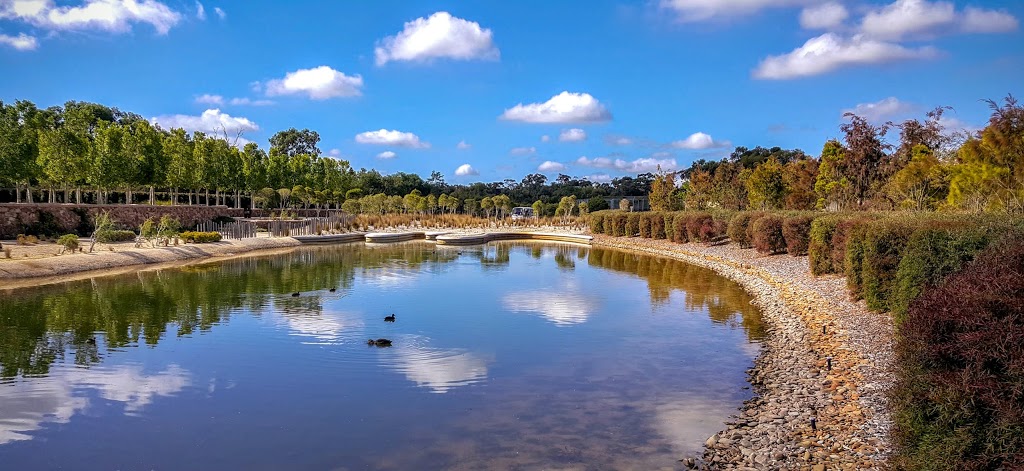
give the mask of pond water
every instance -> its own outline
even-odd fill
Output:
[[[740,287],[708,270],[676,261],[611,250],[570,245],[513,243],[457,248],[415,243],[300,248],[288,253],[0,292],[0,469],[54,469],[653,469],[679,466],[677,460],[696,451],[751,394],[744,379],[764,335],[757,311]],[[367,338],[391,338],[391,348],[367,346]]]

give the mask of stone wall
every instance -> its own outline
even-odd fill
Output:
[[[11,239],[19,234],[62,233],[77,233],[88,236],[92,228],[92,218],[97,212],[108,211],[121,228],[137,230],[138,226],[149,217],[159,218],[165,214],[178,218],[186,229],[200,222],[209,221],[219,217],[243,217],[243,210],[220,206],[161,206],[139,205],[88,205],[66,204],[0,204],[0,239]]]

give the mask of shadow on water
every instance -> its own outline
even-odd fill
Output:
[[[0,292],[0,459],[24,469],[67,466],[88,457],[99,467],[200,467],[388,469],[435,468],[448,469],[586,467],[590,469],[646,469],[672,465],[685,453],[694,452],[749,395],[743,378],[765,333],[749,297],[733,282],[683,262],[585,246],[512,241],[459,249],[414,242],[391,245],[307,247],[287,253]],[[79,443],[102,431],[120,439],[123,455],[100,455]],[[366,348],[366,337],[393,339],[392,348]],[[208,444],[211,452],[177,453],[197,440]],[[45,466],[32,459],[41,452],[50,457]],[[385,323],[382,316],[394,313],[397,322]],[[124,422],[132,417],[147,417],[147,422]]]

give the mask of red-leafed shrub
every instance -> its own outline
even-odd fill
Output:
[[[711,215],[706,213],[695,213],[688,217],[686,223],[686,228],[687,236],[690,241],[694,241],[707,242],[709,239],[702,237],[702,229],[706,223],[709,227],[713,223],[713,219]]]
[[[783,234],[786,244],[786,250],[790,255],[797,256],[807,255],[810,242],[810,237],[811,225],[815,218],[813,215],[796,215],[784,219],[783,224]]]
[[[750,231],[754,248],[760,253],[772,254],[783,253],[786,249],[786,243],[783,234],[783,217],[775,215],[765,215],[756,219]]]
[[[727,229],[727,224],[725,221],[716,219],[708,219],[710,220],[705,220],[701,227],[700,237],[702,241],[708,242],[725,237]]]
[[[919,470],[971,470],[1024,469],[1024,231],[1017,229],[985,249],[961,271],[949,276],[936,287],[927,289],[912,302],[897,338],[898,379],[893,395],[896,424],[895,437],[898,448],[892,464],[898,469]]]

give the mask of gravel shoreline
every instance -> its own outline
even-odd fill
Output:
[[[890,449],[888,436],[891,423],[886,397],[893,380],[893,325],[888,315],[871,312],[861,303],[849,301],[843,277],[812,277],[805,257],[761,256],[751,249],[740,249],[733,244],[709,247],[698,244],[677,244],[662,240],[611,237],[597,234],[592,244],[667,256],[708,268],[742,285],[754,298],[768,327],[768,335],[748,377],[758,395],[745,403],[724,429],[706,440],[703,458],[685,464],[705,469],[879,469],[884,468]]]

